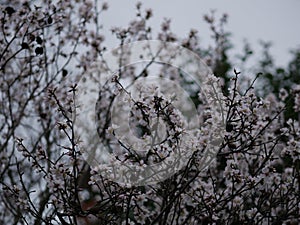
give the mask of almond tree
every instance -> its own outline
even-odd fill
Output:
[[[222,16],[218,23],[213,13],[204,18],[210,25],[216,45],[206,49],[202,47],[196,30],[192,29],[186,38],[180,38],[171,31],[171,20],[162,21],[160,32],[156,35],[148,24],[153,15],[151,9],[143,9],[141,3],[136,4],[137,17],[125,28],[113,28],[112,32],[119,41],[122,51],[114,53],[119,58],[117,71],[112,71],[115,75],[100,87],[97,105],[97,130],[99,140],[109,148],[116,161],[129,164],[144,165],[168,160],[169,155],[175,151],[184,134],[182,117],[172,104],[172,99],[162,95],[155,89],[142,88],[139,99],[130,94],[130,86],[155,72],[184,87],[198,112],[201,127],[198,138],[189,143],[195,150],[185,165],[178,171],[161,182],[139,186],[124,185],[113,181],[95,168],[84,155],[87,150],[81,147],[82,140],[76,135],[79,131],[76,122],[79,105],[77,95],[81,90],[78,84],[84,79],[94,79],[95,83],[102,74],[110,70],[104,56],[107,51],[102,33],[100,16],[108,7],[107,3],[84,1],[42,1],[38,4],[20,0],[1,5],[0,74],[0,121],[0,157],[1,161],[0,178],[0,223],[5,224],[202,224],[296,224],[300,218],[300,156],[299,121],[296,116],[300,109],[300,87],[297,79],[292,79],[278,92],[264,92],[263,98],[258,96],[254,84],[260,82],[267,73],[264,67],[248,84],[243,77],[243,73],[234,69],[227,52],[230,47],[229,35],[224,31],[227,15]],[[189,81],[184,71],[165,64],[157,64],[157,57],[145,65],[125,65],[130,55],[122,46],[136,41],[153,39],[166,43],[175,43],[201,56],[214,73],[209,80],[222,88],[223,92],[219,100],[224,107],[224,131],[216,153],[216,158],[205,170],[201,164],[210,139],[211,130],[217,130],[213,119],[215,112],[208,105],[200,90],[195,88],[195,83]],[[162,123],[166,124],[166,135],[159,144],[142,154],[133,150],[119,139],[110,114],[114,101],[120,93],[125,93],[125,100],[132,103],[129,122],[138,138],[152,137],[151,118],[161,118],[155,129],[162,129]],[[298,70],[298,61],[294,60],[288,67],[291,74]],[[287,108],[292,116],[286,114]]]

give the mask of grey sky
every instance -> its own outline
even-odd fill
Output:
[[[184,36],[192,28],[199,30],[202,45],[208,45],[211,40],[208,26],[203,20],[203,15],[210,12],[211,9],[217,9],[217,16],[221,16],[224,12],[229,15],[229,22],[227,26],[227,31],[230,31],[233,35],[232,39],[237,49],[234,50],[233,54],[241,50],[242,46],[242,41],[245,37],[250,42],[255,50],[257,49],[259,40],[272,41],[274,45],[271,52],[274,56],[277,64],[283,65],[290,59],[289,50],[300,46],[300,0],[252,0],[250,1],[240,0],[167,0],[157,1],[142,1],[144,8],[152,8],[154,12],[154,18],[152,18],[152,24],[157,30],[164,17],[172,18],[172,29],[177,35]],[[123,26],[128,24],[135,16],[135,3],[138,1],[128,0],[109,0],[109,11],[103,14],[103,22],[105,29],[115,26]],[[110,47],[114,47],[115,42],[109,41]]]

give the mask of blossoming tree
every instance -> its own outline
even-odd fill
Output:
[[[0,161],[0,224],[7,224],[224,224],[298,224],[300,217],[300,138],[299,115],[300,107],[299,52],[294,52],[295,57],[287,69],[277,68],[265,58],[257,68],[259,73],[251,79],[245,79],[244,73],[234,69],[226,51],[230,48],[229,35],[223,31],[228,15],[222,16],[218,24],[213,13],[204,18],[210,25],[216,45],[207,49],[200,46],[197,31],[193,30],[183,39],[172,33],[170,20],[162,21],[160,32],[156,35],[148,24],[153,15],[151,9],[143,9],[141,3],[136,4],[137,17],[125,28],[113,28],[112,32],[120,43],[120,48],[112,53],[116,60],[117,68],[109,68],[110,62],[104,55],[109,51],[105,46],[105,38],[102,33],[100,15],[108,9],[108,4],[96,1],[42,1],[36,5],[28,1],[18,0],[1,5],[0,74]],[[173,59],[172,50],[164,55],[155,55],[146,63],[128,64],[128,60],[134,53],[123,47],[137,41],[149,41],[154,39],[186,49],[200,57],[214,75],[208,74],[212,89],[219,87],[222,91],[216,95],[218,104],[221,108],[223,129],[220,133],[215,109],[210,103],[209,91],[198,85],[180,68],[162,62]],[[193,150],[186,161],[174,171],[156,182],[133,184],[116,182],[111,176],[113,171],[105,172],[91,162],[101,156],[94,154],[94,138],[104,145],[117,165],[130,165],[142,168],[168,161],[171,155],[179,152],[185,147]],[[187,95],[197,114],[185,121],[183,114],[189,112],[177,110],[173,95],[166,95],[155,85],[145,85],[145,79],[155,73],[185,90],[181,96]],[[84,93],[83,82],[89,88],[96,83],[97,102],[91,107],[95,110],[96,136],[89,137],[90,124],[77,124],[79,118],[90,116],[79,109],[86,99],[78,99],[78,93]],[[149,141],[150,145],[145,145],[122,138],[127,129],[120,131],[116,123],[124,121],[129,124],[133,140]],[[220,135],[219,141],[214,144],[214,158],[204,168],[203,164],[212,145],[209,144],[216,135]],[[186,139],[188,123],[197,125],[193,132],[193,138]],[[128,103],[131,107],[127,113],[121,113],[122,106]],[[247,46],[242,63],[252,54]],[[103,74],[109,72],[114,75],[103,81]],[[90,138],[89,144],[82,145],[84,137]],[[284,82],[280,82],[281,76],[285,77]],[[118,177],[127,177],[124,172]],[[137,89],[129,89],[134,85]]]

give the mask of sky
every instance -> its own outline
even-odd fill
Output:
[[[271,51],[277,65],[282,66],[286,64],[291,58],[289,52],[291,49],[300,48],[300,0],[210,0],[154,0],[150,1],[141,1],[144,9],[149,8],[153,9],[154,16],[151,21],[154,30],[158,30],[164,17],[172,20],[171,29],[179,36],[184,38],[191,28],[198,29],[201,40],[201,45],[209,45],[211,40],[210,36],[209,27],[203,19],[204,14],[208,13],[212,10],[216,10],[216,14],[219,18],[224,12],[229,15],[226,30],[232,33],[232,41],[235,47],[230,54],[233,56],[242,52],[243,40],[247,39],[256,53],[259,54],[261,48],[259,48],[259,40],[270,41],[273,43]],[[103,14],[103,18],[104,30],[108,31],[113,26],[124,26],[134,19],[136,11],[134,6],[137,1],[129,0],[109,0],[108,3],[110,7],[108,11]],[[109,48],[118,42],[108,41]]]

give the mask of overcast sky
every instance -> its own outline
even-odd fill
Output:
[[[277,64],[283,65],[290,59],[289,50],[300,46],[300,0],[206,0],[154,0],[150,1],[142,1],[144,8],[152,8],[154,13],[154,18],[152,18],[152,24],[157,30],[164,17],[172,19],[172,30],[180,36],[184,36],[192,28],[199,30],[202,45],[208,45],[211,40],[208,26],[203,20],[203,15],[210,12],[211,9],[216,9],[218,17],[225,13],[229,14],[229,22],[226,29],[233,34],[232,40],[236,48],[232,54],[238,53],[242,48],[243,39],[247,39],[252,45],[255,51],[257,49],[259,40],[269,41],[273,41],[272,53],[275,58]],[[135,16],[135,3],[138,1],[128,0],[108,0],[110,8],[103,16],[103,22],[105,30],[113,26],[123,26],[128,24]]]

